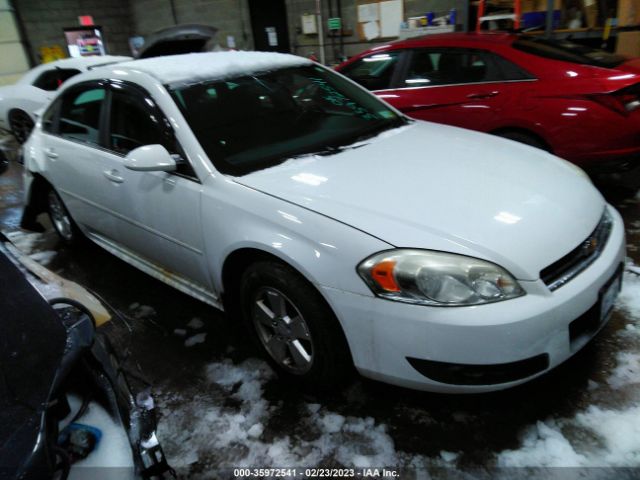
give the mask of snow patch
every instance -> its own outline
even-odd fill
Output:
[[[500,467],[575,467],[587,464],[587,457],[576,452],[568,440],[564,437],[555,421],[550,420],[546,422],[538,421],[535,426],[529,428],[523,436],[521,449],[515,450],[507,450],[498,454],[497,462]]]
[[[185,329],[181,329],[177,328],[178,329],[174,329],[173,333],[177,336],[184,337],[186,336],[187,332]]]
[[[627,385],[640,384],[640,354],[625,352],[619,352],[617,355],[618,364],[607,381],[610,386],[617,389]]]
[[[520,449],[503,451],[497,455],[498,466],[511,467],[640,467],[640,406],[634,406],[626,410],[617,410],[603,409],[592,405],[583,412],[579,413],[572,419],[539,421],[536,425],[525,430]],[[581,427],[595,435],[599,441],[599,446],[586,448],[579,452],[562,433],[562,428],[565,424]]]
[[[617,301],[618,307],[628,314],[631,319],[635,321],[640,321],[640,275],[626,271],[625,271],[623,279],[623,286]],[[626,270],[635,265],[627,265]]]
[[[142,319],[156,316],[156,312],[154,308],[150,306],[146,305],[140,305],[138,302],[133,304],[128,307],[132,311],[131,315],[136,319]]]
[[[29,257],[30,258],[45,266],[49,265],[49,264],[57,254],[59,252],[53,251],[42,251],[30,254]]]
[[[23,231],[13,231],[6,233],[7,238],[15,245],[18,250],[27,255],[31,255],[37,249],[38,245],[44,241],[44,236],[40,233],[27,233]]]
[[[200,333],[195,335],[194,335],[186,339],[184,343],[185,347],[191,347],[197,344],[200,344],[205,342],[207,333]]]
[[[116,68],[118,70],[125,68],[149,74],[164,83],[173,83],[187,81],[191,83],[202,81],[219,79],[261,72],[272,71],[278,69],[312,64],[311,60],[302,57],[286,54],[262,52],[228,51],[230,52],[221,52],[194,53],[181,55],[174,55],[169,58],[161,57],[138,60],[118,64]]]
[[[345,466],[375,467],[396,465],[398,460],[392,439],[387,433],[385,425],[377,424],[373,418],[347,417],[328,410],[315,403],[302,403],[302,413],[286,412],[297,417],[297,427],[288,430],[286,435],[277,434],[268,426],[279,406],[270,404],[263,396],[264,385],[275,376],[266,363],[254,358],[237,365],[228,360],[211,364],[207,367],[206,378],[209,384],[207,396],[177,399],[181,406],[179,411],[174,410],[159,422],[160,434],[167,451],[172,451],[175,457],[168,460],[176,467],[185,467],[197,460],[199,450],[204,457],[214,451],[218,452],[217,468],[254,466],[275,467],[286,465],[319,465],[329,457]]]
[[[332,413],[328,413],[321,418],[321,422],[323,427],[323,430],[329,433],[336,433],[340,431],[345,423],[345,418],[341,415]]]
[[[455,452],[451,452],[442,450],[440,453],[440,458],[441,456],[442,460],[448,463],[451,463],[456,461],[459,456],[459,454]]]
[[[193,318],[186,326],[190,328],[196,330],[200,329],[204,327],[204,322],[199,318]]]

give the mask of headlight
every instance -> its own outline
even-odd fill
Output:
[[[357,268],[358,272],[377,296],[388,299],[407,303],[440,306],[460,306],[477,305],[510,299],[526,294],[517,282],[506,270],[492,263],[467,256],[427,250],[397,249],[376,254],[363,261]]]

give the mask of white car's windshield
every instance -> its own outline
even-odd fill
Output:
[[[304,66],[230,79],[212,81],[172,88],[171,92],[198,140],[219,171],[233,175],[241,175],[278,164],[289,158],[308,153],[332,153],[356,141],[402,124],[405,120],[378,99],[338,75],[318,66]]]

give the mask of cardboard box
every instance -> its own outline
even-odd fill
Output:
[[[640,31],[632,31],[628,32],[619,32],[617,36],[617,40],[616,53],[633,57],[640,57]]]
[[[547,12],[547,0],[521,0],[521,7],[523,13],[530,12]],[[553,9],[557,10],[561,9],[561,0],[554,0],[554,4]]]
[[[617,11],[618,25],[623,26],[640,25],[640,2],[637,0],[618,0],[618,13]]]
[[[584,23],[586,27],[592,28],[597,26],[598,22],[598,6],[596,0],[582,0],[583,7]]]

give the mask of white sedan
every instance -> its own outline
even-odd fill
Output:
[[[553,368],[581,349],[606,323],[620,286],[625,246],[623,222],[580,169],[540,150],[495,137],[456,128],[411,120],[346,78],[306,59],[280,54],[229,52],[194,54],[135,61],[88,72],[68,82],[44,114],[25,147],[26,222],[47,209],[60,236],[71,244],[84,236],[147,273],[230,314],[229,318],[243,322],[258,347],[283,376],[305,385],[326,388],[338,385],[354,367],[363,375],[397,385],[442,392],[482,392],[518,385]]]
[[[92,57],[63,59],[40,65],[30,70],[13,85],[0,87],[0,128],[10,131],[20,144],[25,142],[35,123],[35,112],[45,105],[54,95],[56,90],[69,78],[95,67],[130,60],[132,57],[120,56],[96,56]]]

